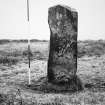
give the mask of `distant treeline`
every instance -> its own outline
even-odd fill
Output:
[[[15,40],[7,39],[0,39],[0,44],[6,44],[7,43],[12,42],[21,43],[19,42],[27,43],[29,41],[26,39]],[[42,40],[34,39],[29,40],[32,42],[48,42],[48,40]]]
[[[42,40],[34,39],[29,40],[32,42],[48,42],[48,40]]]
[[[16,43],[23,42],[27,42],[29,41],[25,39],[19,40],[15,40],[5,39],[1,39],[0,42],[0,44],[4,44],[12,42],[18,42]]]

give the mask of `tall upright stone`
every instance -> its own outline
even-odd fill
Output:
[[[77,41],[78,19],[78,14],[75,10],[68,7],[66,6],[59,5],[49,8],[48,15],[48,20],[50,31],[50,47],[48,63],[48,81],[52,83],[58,84],[62,84],[70,82],[70,81],[76,77],[77,67]]]

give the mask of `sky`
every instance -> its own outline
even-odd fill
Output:
[[[50,32],[48,22],[48,8],[55,5],[59,4],[63,4],[76,9],[78,13],[78,40],[86,40],[90,39],[94,40],[101,39],[105,39],[105,0],[29,0],[30,12],[30,21],[28,24],[27,19],[27,9],[26,0],[0,0],[0,39],[45,39],[49,40],[50,38]]]

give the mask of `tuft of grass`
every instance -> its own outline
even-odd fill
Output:
[[[24,102],[23,98],[22,97],[20,89],[19,88],[15,94],[8,92],[10,93],[4,94],[0,94],[0,105],[26,105]]]
[[[20,89],[18,89],[17,92],[14,93],[0,94],[0,105],[67,105],[63,103],[63,100],[58,97],[56,97],[55,96],[54,101],[44,102],[45,101],[41,102],[39,100],[39,102],[35,99],[37,98],[30,97],[30,100],[27,100],[23,98],[22,93]]]
[[[86,40],[84,41],[78,41],[78,56],[79,58],[86,55],[89,56],[99,56],[105,54],[105,41],[103,40],[96,40],[98,41],[90,40]]]
[[[6,64],[11,65],[15,65],[19,60],[17,57],[9,56],[1,56],[0,59],[0,64]]]

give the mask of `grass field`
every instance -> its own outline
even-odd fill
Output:
[[[77,74],[80,78],[83,83],[84,89],[83,91],[72,93],[67,93],[61,92],[63,93],[57,93],[51,92],[47,93],[42,91],[37,91],[30,88],[27,88],[28,80],[28,61],[27,57],[28,57],[27,47],[27,43],[25,42],[11,42],[1,43],[0,46],[0,105],[105,105],[105,42],[104,40],[94,41],[90,40],[92,41],[79,41],[78,44],[78,67]],[[31,61],[31,80],[32,82],[41,78],[47,75],[47,65],[48,53],[49,42],[46,41],[42,42],[38,41],[34,42],[34,40],[31,44],[31,54],[32,52]]]

